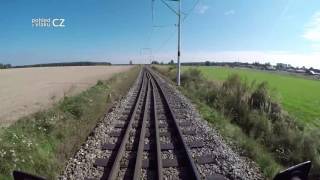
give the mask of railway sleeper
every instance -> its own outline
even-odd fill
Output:
[[[119,137],[123,136],[123,132],[121,131],[111,131],[109,134],[109,136],[114,137]],[[163,136],[170,137],[171,134],[168,132],[163,132],[159,134],[161,135],[159,136]],[[150,133],[148,130],[145,135],[146,138],[149,138],[150,137]],[[135,134],[134,132],[130,132],[130,136],[134,136]],[[153,131],[152,134],[154,133]]]
[[[109,136],[114,137],[119,137],[123,136],[123,132],[121,131],[111,131],[109,134]],[[182,130],[184,129],[181,130],[184,135],[196,135],[196,132],[192,130]],[[160,132],[159,135],[161,136],[170,137],[171,133],[169,132]],[[146,138],[149,138],[150,136],[151,135],[149,131],[147,131],[145,135]],[[132,132],[129,133],[131,134],[129,135],[134,136],[134,133]],[[155,131],[152,131],[152,135],[154,132]]]
[[[186,165],[188,160],[180,158],[179,159],[175,158],[173,159],[162,159],[162,166],[163,168],[178,167],[182,167]],[[215,156],[210,154],[207,155],[199,156],[195,158],[197,164],[200,165],[208,164],[212,164],[217,162]],[[109,165],[110,167],[109,159],[107,158],[100,158],[96,160],[94,164],[95,167],[99,167],[110,168]],[[143,169],[154,168],[154,167],[156,163],[154,159],[147,159],[142,161],[142,167]],[[131,158],[128,160],[124,161],[120,164],[120,168],[132,168],[132,165],[133,167],[135,163],[131,161],[135,161],[135,158]]]
[[[193,141],[191,142],[187,142],[189,148],[202,148],[204,146],[204,142],[202,141]],[[172,150],[176,149],[172,143],[161,143],[160,146],[162,151],[167,150]],[[107,144],[103,144],[101,147],[102,150],[113,150],[117,148],[117,144],[109,143],[105,143]],[[150,151],[151,149],[150,144],[145,144],[144,147],[144,151]],[[138,148],[133,146],[126,146],[126,150],[128,151],[132,150],[136,150]]]
[[[123,128],[127,125],[124,123],[120,123],[118,124],[117,124],[113,127],[118,128]],[[132,127],[135,128],[139,128],[142,126],[138,123],[133,123]],[[160,123],[162,124],[159,124],[159,128],[164,128],[168,126],[164,123]],[[146,128],[150,128],[150,123],[147,123],[146,126]],[[151,125],[152,128],[154,125]]]
[[[182,159],[162,159],[162,162],[163,168],[178,167],[182,167],[186,165],[187,164],[186,160]],[[97,159],[94,164],[94,167],[103,167],[108,169],[111,166],[108,158],[100,158],[102,159]],[[148,159],[146,160],[142,160],[142,168],[145,169],[151,168],[155,168],[156,164],[155,160],[152,160]],[[131,158],[125,162],[121,162],[120,164],[120,168],[134,168],[134,164],[135,158]]]

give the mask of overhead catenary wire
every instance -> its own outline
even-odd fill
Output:
[[[154,25],[153,28],[171,28],[175,26],[175,24],[172,24],[168,25]]]
[[[147,44],[149,44],[150,40],[152,37],[154,33],[154,29],[156,28],[157,29],[164,28],[168,28],[176,26],[176,24],[168,25],[155,25],[154,21],[155,17],[155,0],[151,0],[151,8],[152,24],[150,36],[148,37]],[[184,22],[194,10],[198,5],[200,2],[200,0],[196,0],[191,9],[189,10],[185,13],[181,11],[181,14],[185,14],[184,15],[182,22]],[[159,47],[154,51],[157,52],[163,48],[171,39],[176,31],[173,31],[169,36],[169,37],[164,40]],[[175,13],[177,13],[165,0],[161,0],[167,7]]]
[[[163,42],[164,43],[160,43],[162,44],[154,51],[155,55],[157,53],[166,46],[168,42],[172,39],[174,35],[176,35],[177,30],[175,28],[170,34]]]
[[[176,24],[159,25],[155,25],[154,21],[155,19],[155,10],[154,12],[155,6],[155,0],[151,0],[151,13],[152,19],[151,17],[152,21],[152,29],[151,31],[153,35],[155,29],[170,28],[176,26]],[[176,30],[172,31],[168,37],[163,41],[159,47],[154,50],[154,54],[155,54],[161,50],[162,48],[166,46],[168,42],[172,39],[175,34],[173,34],[177,31]],[[175,11],[169,4],[162,0],[161,1],[167,5],[165,6],[169,6],[170,9],[175,12]]]
[[[154,9],[154,4],[155,0],[151,0],[151,7],[150,5],[151,9],[151,29],[149,35],[147,36],[145,46],[150,46],[150,42],[152,38],[154,31],[154,14],[155,16]],[[141,52],[140,53],[141,55]]]
[[[172,8],[165,0],[161,0],[162,3],[174,13],[178,16],[178,23],[176,24],[177,28],[178,36],[178,41],[177,46],[178,44],[177,53],[177,85],[180,86],[180,69],[181,63],[180,65],[181,49],[181,25],[193,11],[197,6],[199,4],[200,0],[196,0],[196,1],[193,6],[189,11],[187,14],[183,13],[181,7],[182,4],[181,3],[182,0],[170,0],[178,2],[178,10],[175,10],[175,8]],[[171,39],[171,35],[164,43],[165,44],[161,45],[159,49],[160,49]],[[153,7],[154,9],[153,5],[155,0],[152,0],[152,22],[153,20]],[[153,32],[153,27],[152,30]]]
[[[153,25],[154,22],[154,4],[155,0],[150,0],[152,1],[151,6],[152,20],[152,27],[154,24]]]
[[[177,11],[168,4],[165,0],[161,0],[162,3],[174,13],[178,16],[178,20],[177,27],[178,37],[177,60],[177,85],[180,86],[180,55],[181,57],[180,47],[181,43],[180,39],[181,35],[181,13],[182,15],[181,6],[181,0],[170,0],[173,1],[177,1],[178,3],[178,9]],[[163,43],[165,44],[172,38],[170,37]],[[163,46],[159,47],[162,48],[162,47]]]
[[[193,6],[185,15],[183,19],[183,23],[187,18],[193,11],[198,5],[200,2],[200,0],[196,0],[196,1]]]
[[[164,0],[161,0],[161,2],[162,2],[172,11],[177,15],[179,15],[179,13],[173,8]],[[181,0],[176,0],[179,1]]]

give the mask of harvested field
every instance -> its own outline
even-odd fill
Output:
[[[99,80],[105,80],[109,78],[115,73],[122,72],[129,70],[132,66],[80,66],[76,67],[52,67],[30,68],[14,69],[0,70],[0,126],[7,126],[16,120],[21,117],[49,107],[52,103],[56,102],[65,95],[74,95],[92,86]]]

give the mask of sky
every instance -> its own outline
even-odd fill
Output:
[[[173,12],[160,0],[67,0],[0,0],[0,63],[8,63],[16,65],[57,62],[80,61],[106,61],[116,64],[127,63],[131,60],[135,63],[149,63],[151,59],[166,62],[176,59],[177,43],[177,15]],[[269,62],[273,64],[279,62],[292,64],[294,66],[302,66],[320,68],[320,0],[181,0],[182,5],[181,62],[200,61],[214,61]],[[39,18],[48,19],[64,19],[63,27],[38,27],[31,21]],[[177,9],[177,2],[165,0],[173,9]]]

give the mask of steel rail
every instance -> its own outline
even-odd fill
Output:
[[[148,67],[147,71],[148,70],[154,80],[156,85],[158,88],[160,93],[163,97],[165,101],[165,103],[168,107],[170,116],[172,117],[174,126],[178,133],[178,138],[182,144],[182,148],[185,153],[187,157],[187,161],[189,166],[190,172],[190,174],[193,176],[188,178],[193,179],[200,180],[201,178],[194,161],[192,157],[189,149],[183,137],[182,132],[179,127],[174,113],[170,104],[169,103],[168,98],[165,94],[163,89],[158,80],[152,71]]]
[[[135,163],[135,167],[133,179],[136,180],[140,179],[141,175],[141,170],[142,166],[143,156],[144,147],[145,143],[144,143],[146,131],[146,123],[148,116],[148,112],[150,113],[148,109],[150,105],[150,92],[151,94],[150,85],[150,79],[147,75],[148,78],[147,91],[146,101],[144,111],[140,133],[140,135],[138,149]]]
[[[136,101],[133,113],[131,115],[130,120],[126,128],[125,133],[123,137],[119,148],[115,159],[112,165],[111,171],[109,173],[107,179],[109,180],[113,180],[117,178],[119,170],[120,170],[120,162],[125,152],[126,145],[128,141],[133,122],[135,118],[138,107],[138,103],[139,105],[141,98],[142,100],[142,92],[146,82],[145,81],[145,72],[143,72],[142,83],[139,93],[139,95]],[[147,85],[146,90],[148,87]]]
[[[155,135],[156,149],[156,153],[157,171],[157,179],[160,180],[165,179],[163,178],[162,169],[162,165],[161,148],[160,140],[159,123],[157,113],[157,106],[155,92],[156,92],[156,88],[154,82],[155,81],[151,79],[152,92],[153,104],[153,116],[155,128]]]

